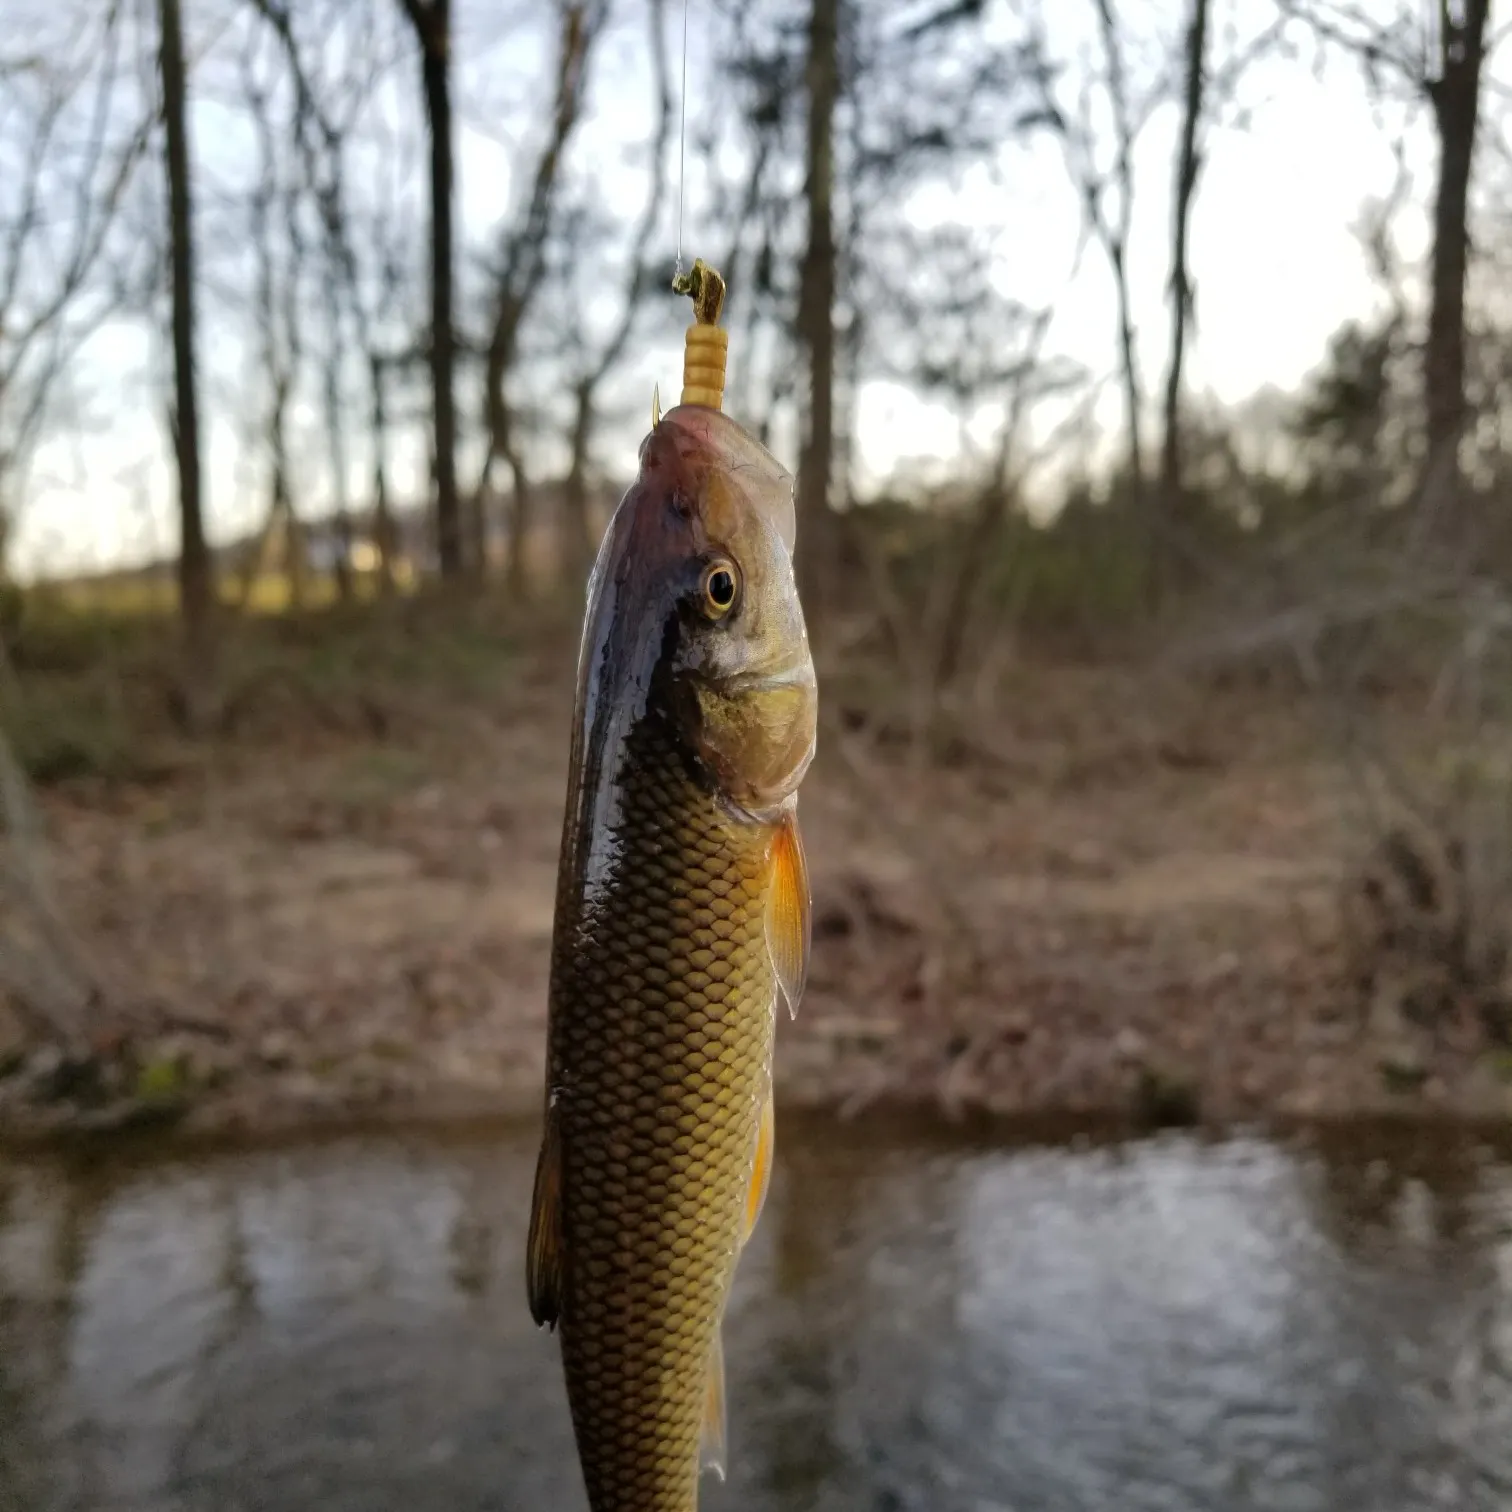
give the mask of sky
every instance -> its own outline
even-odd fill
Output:
[[[1310,58],[1271,57],[1244,75],[1245,124],[1212,133],[1191,229],[1198,312],[1188,380],[1197,398],[1234,406],[1269,386],[1290,390],[1320,361],[1330,332],[1381,303],[1355,230],[1363,204],[1389,194],[1397,172],[1391,141],[1402,130],[1413,191],[1393,230],[1409,266],[1424,256],[1434,151],[1426,120],[1375,107],[1356,68],[1336,59],[1318,71]],[[21,575],[106,567],[174,550],[177,536],[161,403],[164,339],[140,321],[106,325],[81,356],[72,387],[81,398],[74,418],[41,451],[14,539],[14,563]],[[1008,144],[997,163],[921,189],[905,209],[920,224],[966,218],[993,229],[998,287],[1054,311],[1046,348],[1107,376],[1114,368],[1115,303],[1106,263],[1094,246],[1077,259],[1079,207],[1056,144],[1043,134],[1032,145]],[[527,0],[512,0],[513,14],[486,0],[458,0],[457,187],[462,290],[479,287],[478,253],[521,189],[512,171],[536,140],[548,87],[550,41]],[[199,345],[205,383],[207,500],[212,538],[223,539],[255,523],[262,511],[261,457],[244,445],[256,355],[222,301],[206,297]],[[630,217],[640,208],[650,115],[643,12],[631,6],[596,57],[590,111],[572,151],[575,163],[598,166],[602,202]],[[1154,115],[1139,142],[1131,271],[1140,362],[1151,395],[1158,391],[1166,357],[1170,190],[1178,121],[1174,108]],[[865,386],[857,407],[858,484],[864,491],[898,468],[948,469],[980,434],[962,434],[960,418],[888,381]],[[194,160],[207,185],[199,237],[213,249],[202,265],[225,272],[216,206],[234,196],[253,159],[248,126],[217,100],[227,73],[203,37],[209,56],[191,123]],[[400,131],[359,172],[395,185],[392,220],[406,255],[425,257],[421,161],[402,162]],[[674,394],[685,305],[672,301],[647,319],[624,385]],[[687,111],[690,142],[715,110],[710,0],[688,0]],[[329,507],[331,475],[313,405],[306,405],[294,459],[307,512]],[[724,229],[707,224],[709,192],[689,151],[683,240],[690,256],[725,240]],[[393,452],[394,485],[401,498],[421,494],[425,457],[419,424],[405,430]],[[1143,36],[1174,32],[1181,9],[1170,0],[1127,0],[1122,12]],[[1070,55],[1086,40],[1093,7],[1066,1],[1052,8],[1056,44]],[[1248,33],[1269,16],[1269,0],[1218,0],[1218,23]],[[412,106],[409,72],[395,73],[388,115],[399,126]],[[1116,386],[1108,383],[1097,416],[1110,431],[1122,423]],[[678,84],[681,16],[675,0],[669,8],[674,91]],[[354,443],[348,469],[355,496],[369,467]],[[636,435],[625,431],[623,471],[633,466]],[[458,385],[464,415],[476,413],[476,396]],[[670,208],[663,227],[671,252],[677,221]],[[461,459],[464,484],[477,467],[470,453]]]

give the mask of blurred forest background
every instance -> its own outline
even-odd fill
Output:
[[[896,0],[506,0],[13,0],[0,57],[0,1088],[99,1109],[275,1080],[307,1103],[530,1083],[535,1073],[575,636],[586,569],[649,418],[653,382],[672,403],[687,305],[669,293],[679,240],[730,280],[731,410],[797,474],[800,576],[820,667],[826,720],[809,805],[818,907],[815,1003],[791,1051],[793,1085],[853,1099],[913,1088],[1012,1106],[1126,1101],[1175,1117],[1202,1108],[1357,1106],[1379,1096],[1504,1100],[1512,1017],[1512,793],[1507,754],[1512,364],[1512,98],[1491,0]],[[1320,209],[1358,242],[1358,286],[1300,382],[1219,397],[1224,315],[1203,302],[1242,258],[1276,321],[1323,298],[1285,240],[1361,120],[1395,169],[1388,184]],[[1247,198],[1232,144],[1288,131],[1300,155]],[[1339,143],[1298,132],[1291,103],[1317,85],[1340,96]]]

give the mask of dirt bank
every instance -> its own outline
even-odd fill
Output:
[[[960,735],[924,763],[832,687],[823,744],[802,801],[817,907],[812,985],[797,1022],[780,1026],[779,1083],[788,1100],[855,1108],[882,1096],[1020,1112],[1133,1110],[1159,1120],[1363,1112],[1400,1107],[1478,1114],[1507,1109],[1507,1084],[1473,1032],[1387,1033],[1345,981],[1338,945],[1339,877],[1348,852],[1343,775],[1323,756],[1282,695],[1239,690],[1170,696],[1157,708],[1144,681],[1118,671],[1044,666],[1010,671],[986,718],[960,717]],[[368,713],[314,718],[299,700],[266,696],[210,754],[177,752],[148,771],[52,781],[41,793],[57,899],[113,999],[89,1052],[72,1057],[26,1047],[15,1016],[0,1010],[0,1117],[8,1128],[147,1115],[255,1125],[362,1110],[533,1106],[539,1094],[548,941],[564,774],[571,650],[568,641],[503,661],[465,697],[445,692],[363,693]]]

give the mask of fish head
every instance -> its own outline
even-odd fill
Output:
[[[580,668],[580,731],[601,757],[615,730],[625,731],[659,685],[680,731],[726,798],[751,813],[777,808],[795,791],[813,757],[818,713],[815,676],[792,563],[796,530],[793,477],[730,417],[702,406],[678,406],[662,416],[641,445],[639,472],[607,530],[591,577]]]

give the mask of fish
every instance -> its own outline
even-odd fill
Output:
[[[758,1221],[770,1180],[774,1150],[773,1049],[779,1007],[796,1016],[807,978],[811,943],[811,886],[797,816],[798,788],[816,752],[816,678],[792,564],[796,527],[793,475],[722,410],[685,402],[654,418],[640,449],[638,474],[611,518],[590,576],[580,652],[551,949],[544,1121],[526,1249],[529,1305],[536,1323],[557,1330],[577,1453],[592,1512],[695,1512],[703,1471],[725,1475],[726,1418],[722,1323],[738,1260]]]

